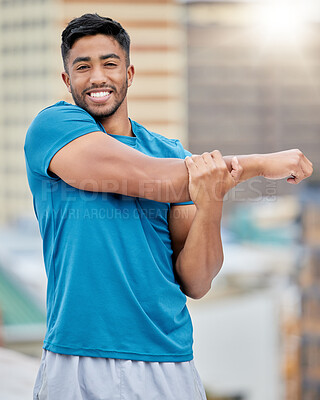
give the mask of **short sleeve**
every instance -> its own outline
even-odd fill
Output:
[[[180,141],[178,140],[176,140],[179,151],[180,157],[178,158],[184,159],[188,156],[190,156],[193,154],[188,151],[189,150],[184,149]],[[191,201],[187,201],[189,202],[173,203],[172,202],[171,206],[184,205],[188,205],[195,204]]]
[[[80,107],[64,102],[60,102],[45,109],[38,114],[31,124],[27,132],[24,149],[27,165],[32,173],[39,174],[48,178],[54,178],[48,174],[48,168],[51,160],[56,153],[63,147],[75,139],[83,135],[93,132],[102,130],[92,116]]]

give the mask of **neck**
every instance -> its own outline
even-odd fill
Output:
[[[100,120],[100,122],[103,126],[105,130],[108,134],[127,136],[134,136],[132,129],[131,123],[128,117],[127,103],[126,98],[119,108],[116,113],[109,117]]]

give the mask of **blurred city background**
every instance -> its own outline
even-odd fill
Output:
[[[314,164],[314,174],[310,179],[297,186],[281,181],[268,181],[259,177],[240,185],[227,195],[222,229],[225,254],[224,267],[213,283],[211,292],[199,301],[188,301],[194,323],[195,361],[210,400],[320,400],[320,160],[320,0],[180,1],[176,0],[0,0],[0,317],[0,398],[4,400],[31,399],[31,390],[37,371],[45,329],[45,294],[46,280],[41,251],[41,242],[26,178],[23,150],[24,138],[29,124],[41,109],[59,100],[72,101],[61,80],[60,34],[69,20],[86,12],[94,12],[117,19],[128,31],[132,40],[132,62],[136,68],[136,76],[129,94],[130,116],[151,130],[180,140],[194,154],[218,148],[223,154],[265,153],[299,147]]]

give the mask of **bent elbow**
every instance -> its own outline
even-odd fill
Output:
[[[186,296],[194,300],[199,300],[205,296],[210,290],[211,288],[211,283],[210,286],[197,289],[196,289],[185,291],[184,292]]]

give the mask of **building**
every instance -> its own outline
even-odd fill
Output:
[[[320,295],[320,203],[320,192],[318,188],[313,188],[304,193],[303,200],[303,212],[302,216],[303,228],[303,236],[305,249],[303,261],[303,266],[300,270],[298,281],[300,285],[301,299],[301,316],[299,326],[300,341],[299,352],[300,359],[299,390],[300,396],[299,400],[315,400],[319,398],[320,394],[320,328],[319,319],[320,309],[319,305]]]
[[[137,0],[96,0],[89,3],[83,0],[0,0],[0,52],[1,56],[0,79],[1,86],[0,105],[0,222],[10,221],[32,210],[29,191],[27,186],[22,148],[27,127],[38,111],[60,99],[71,100],[59,76],[62,68],[59,46],[61,31],[69,20],[86,12],[94,12],[111,16],[122,23],[132,36],[132,61],[136,68],[135,82],[129,91],[130,115],[150,129],[181,140],[194,154],[217,148],[224,154],[260,153],[300,147],[314,163],[315,169],[313,179],[319,181],[318,150],[320,146],[319,81],[318,72],[320,39],[319,6],[315,0],[304,2],[305,17],[299,22],[304,22],[303,30],[296,29],[281,30],[286,22],[295,23],[292,5],[289,19],[278,1],[271,17],[263,0],[243,1]],[[271,189],[262,180],[257,179],[243,186],[246,198],[268,193],[269,189],[278,194],[290,192],[291,186],[276,182]],[[297,35],[289,37],[288,31]],[[266,32],[274,34],[266,38]],[[271,20],[273,32],[269,30]]]
[[[0,77],[1,92],[0,99],[0,180],[0,222],[10,221],[32,211],[32,203],[26,179],[23,151],[24,138],[28,126],[36,114],[43,108],[61,99],[72,101],[60,78],[62,67],[60,52],[60,35],[69,20],[86,12],[94,12],[117,19],[128,31],[132,40],[132,62],[136,68],[136,74],[133,86],[129,90],[130,116],[145,125],[151,130],[180,139],[186,145],[187,137],[186,106],[186,65],[185,36],[182,21],[183,10],[179,4],[173,0],[120,0],[97,0],[90,2],[79,0],[0,0],[0,52],[1,56]]]
[[[30,209],[30,196],[28,191],[23,154],[23,145],[26,128],[39,109],[48,104],[58,95],[57,86],[52,79],[58,67],[57,57],[55,55],[56,48],[53,42],[54,28],[52,4],[48,1],[13,1],[1,0],[0,25],[0,52],[2,61],[0,69],[0,82],[2,89],[0,97],[0,178],[1,182],[0,195],[0,222],[13,219]]]
[[[319,181],[320,115],[320,82],[319,77],[320,51],[320,17],[319,2],[311,0],[303,2],[266,1],[224,1],[212,0],[207,2],[193,1],[186,1],[186,25],[188,49],[188,117],[189,147],[191,151],[198,154],[209,149],[219,149],[224,154],[240,154],[272,152],[292,148],[300,148],[314,163],[313,179]],[[268,195],[268,183],[257,179],[247,185],[246,198],[252,198],[260,194]],[[277,194],[296,192],[291,185],[272,182]]]

